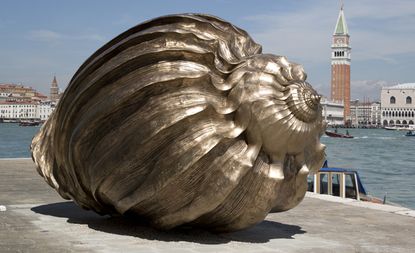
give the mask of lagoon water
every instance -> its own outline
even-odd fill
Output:
[[[349,129],[349,133],[356,137],[353,139],[331,138],[323,135],[321,140],[326,146],[326,151],[328,162],[330,167],[336,167],[353,168],[357,169],[365,187],[369,194],[378,197],[383,198],[386,193],[387,200],[410,208],[415,209],[415,137],[408,137],[404,136],[405,132],[401,131],[390,131],[382,129]],[[345,129],[339,129],[339,132],[345,132]]]
[[[0,123],[0,158],[15,158],[30,157],[30,144],[32,139],[35,134],[40,128],[40,126],[32,127],[34,126],[26,127],[22,127],[17,124],[13,123]]]
[[[389,131],[381,129],[349,129],[350,134],[356,137],[352,139],[331,138],[323,135],[321,140],[326,146],[326,150],[329,166],[334,167],[354,168],[358,170],[361,178],[366,189],[371,195],[382,198],[387,193],[387,200],[410,208],[415,209],[415,137],[405,137],[404,132],[394,131]],[[2,123],[0,126],[0,158],[11,158],[30,157],[29,146],[33,135],[38,131],[40,127],[21,127],[16,124]],[[339,132],[346,131],[343,129],[339,129]]]

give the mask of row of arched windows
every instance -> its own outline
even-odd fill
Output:
[[[412,98],[409,96],[407,96],[406,99],[406,104],[412,104]],[[391,96],[390,99],[390,104],[395,104],[396,102],[396,98],[393,96]]]
[[[382,114],[382,116],[397,117],[414,117],[415,115],[414,111],[383,111]]]
[[[383,123],[383,125],[396,125],[394,124],[399,125],[413,125],[414,123],[414,121],[413,120],[409,120],[409,121],[404,120],[401,122],[400,120],[396,120],[396,123],[394,120],[390,120],[389,122],[386,120],[384,120]]]
[[[344,51],[335,51],[334,53],[335,57],[344,57]]]

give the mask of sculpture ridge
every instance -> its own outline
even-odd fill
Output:
[[[231,231],[243,229],[262,221],[270,210],[285,211],[299,204],[306,193],[308,173],[319,169],[324,159],[324,147],[319,140],[324,128],[321,114],[320,97],[305,80],[307,76],[301,66],[290,62],[284,57],[261,53],[261,46],[254,42],[246,32],[217,17],[199,14],[181,14],[160,17],[135,26],[113,39],[88,58],[75,74],[52,115],[34,138],[31,145],[32,156],[40,175],[66,199],[73,199],[79,206],[104,214],[128,213],[147,218],[155,227],[168,229],[185,224],[199,226],[218,231]]]

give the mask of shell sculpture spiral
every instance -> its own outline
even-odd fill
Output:
[[[72,199],[83,208],[93,210],[101,214],[132,214],[146,219],[154,226],[161,229],[169,229],[183,224],[202,227],[216,231],[231,231],[243,229],[262,221],[270,211],[284,211],[294,207],[303,199],[307,186],[307,175],[320,167],[324,158],[324,146],[319,141],[324,128],[319,96],[305,80],[306,76],[301,66],[288,62],[285,57],[261,53],[261,46],[255,43],[246,32],[214,16],[195,14],[180,14],[160,17],[135,26],[112,40],[97,51],[81,66],[74,76],[53,113],[34,138],[31,145],[32,155],[38,171],[44,178],[63,198]]]

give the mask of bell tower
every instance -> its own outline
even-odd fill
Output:
[[[50,98],[52,101],[56,101],[58,98],[59,89],[58,84],[56,78],[56,76],[54,76],[50,89]]]
[[[338,17],[334,32],[332,38],[332,42],[331,47],[332,51],[331,56],[331,100],[338,102],[342,102],[344,105],[344,121],[346,125],[350,123],[350,71],[351,55],[350,38],[343,9],[343,4],[342,4]]]

